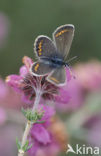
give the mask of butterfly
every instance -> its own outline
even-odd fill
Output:
[[[47,80],[52,83],[58,86],[63,85],[65,84],[66,80],[66,72],[65,67],[69,65],[66,62],[67,56],[69,52],[73,38],[74,34],[74,29],[75,31],[74,25],[68,24],[58,27],[53,33],[53,39],[52,41],[49,37],[42,35],[38,36],[35,41],[34,46],[34,50],[38,59],[38,61],[33,64],[31,68],[31,73],[36,76],[40,76],[47,75]]]

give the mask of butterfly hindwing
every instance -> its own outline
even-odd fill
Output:
[[[58,68],[56,69],[50,74],[49,75],[47,78],[47,80],[54,84],[59,86],[60,85],[64,85],[66,81],[66,72],[64,67],[60,67],[62,68]]]
[[[37,37],[34,44],[34,49],[36,53],[39,58],[45,57],[49,57],[51,54],[56,53],[56,49],[54,44],[52,40],[48,37],[43,35],[41,35]]]
[[[53,39],[59,52],[60,54],[61,52],[61,54],[65,60],[69,52],[73,38],[74,34],[74,29],[75,29],[73,25],[67,24],[62,26],[61,26],[56,29],[53,34]]]
[[[39,62],[35,62],[32,66],[31,69],[31,73],[36,76],[39,76],[46,75],[52,71],[52,69],[47,63],[47,65],[43,63],[45,62],[38,61]]]

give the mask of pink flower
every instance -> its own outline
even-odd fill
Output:
[[[20,95],[19,95],[15,92],[1,79],[0,80],[0,106],[4,108],[10,108],[8,109],[13,108],[18,108],[16,109],[21,108],[21,106],[23,103],[22,104],[21,99]]]
[[[61,145],[60,145],[61,143],[63,147],[63,139],[61,141],[57,140],[60,138],[58,138],[59,136],[57,135],[61,135],[60,139],[62,137],[64,137],[65,138],[64,140],[66,140],[66,133],[65,134],[63,133],[62,135],[62,132],[64,132],[64,127],[61,131],[61,129],[63,126],[60,121],[56,120],[56,119],[52,121],[52,118],[55,112],[53,108],[53,107],[45,105],[46,106],[42,105],[39,108],[39,109],[44,110],[44,115],[42,119],[40,120],[44,121],[43,120],[46,122],[39,124],[37,123],[33,125],[32,129],[31,130],[31,137],[28,139],[30,139],[30,143],[34,144],[33,145],[31,149],[29,151],[29,155],[31,156],[35,155],[36,156],[40,156],[40,154],[44,155],[45,156],[50,155],[48,156],[53,156],[57,155],[57,154],[61,149]],[[57,128],[61,127],[60,128],[60,129]],[[56,126],[58,125],[59,127]]]
[[[20,68],[20,75],[11,75],[6,78],[6,83],[7,81],[8,85],[12,86],[15,90],[23,94],[23,99],[28,103],[33,103],[34,100],[37,92],[39,89],[41,92],[41,97],[44,99],[54,99],[55,95],[58,93],[59,87],[56,86],[46,80],[46,76],[39,76],[41,77],[34,76],[29,72],[31,67],[33,63],[33,62],[29,57],[25,56],[23,59],[23,63],[26,64]],[[70,79],[70,74],[68,70],[68,72],[67,81],[71,80]]]
[[[80,84],[83,88],[84,89],[89,90],[93,90],[101,88],[101,63],[98,61],[91,61],[87,63],[82,63],[75,66],[74,68],[75,74]]]
[[[42,146],[46,146],[47,144],[51,142],[51,138],[50,134],[47,129],[50,124],[51,118],[54,114],[55,113],[54,109],[50,106],[48,106],[40,105],[39,108],[40,110],[44,111],[44,114],[41,120],[42,121],[44,121],[44,123],[41,123],[37,124],[39,123],[34,124],[31,130],[31,142],[35,142],[33,144],[33,146],[30,151],[31,156],[32,155],[36,152],[35,148],[37,145],[37,151],[38,149],[41,145],[42,143]]]
[[[56,108],[60,111],[66,112],[68,111],[72,111],[78,108],[82,105],[83,97],[83,93],[82,88],[79,83],[78,79],[76,77],[74,80],[73,76],[71,80],[70,78],[70,82],[65,85],[64,87],[59,89],[59,94],[60,95],[56,96]],[[68,78],[68,75],[67,76]]]
[[[60,104],[56,106],[60,111],[63,110],[66,112],[69,110],[74,111],[79,110],[76,112],[75,113],[73,117],[76,117],[76,113],[77,113],[77,118],[74,119],[75,121],[83,123],[85,121],[86,124],[79,128],[82,128],[77,130],[80,131],[82,131],[82,129],[86,131],[86,134],[84,133],[85,138],[87,142],[95,146],[101,147],[101,134],[100,136],[101,130],[101,113],[97,114],[96,109],[98,107],[97,109],[99,109],[99,107],[97,106],[96,106],[96,103],[98,103],[99,99],[97,100],[96,95],[99,95],[101,91],[101,63],[98,61],[90,61],[87,63],[81,63],[75,66],[74,66],[73,70],[75,74],[76,79],[72,79],[66,87],[68,94],[69,97],[70,95],[70,99],[67,105],[63,104],[65,105]],[[79,114],[80,110],[82,112],[84,108],[84,112],[88,112],[88,117],[92,114],[92,115],[89,120],[86,116],[86,114],[80,114],[80,117]],[[89,111],[93,112],[90,110],[91,105],[90,104],[91,102],[93,111],[95,107],[95,112],[91,113]],[[92,95],[94,95],[96,100],[95,99],[95,103],[93,103]],[[66,95],[64,92],[64,96],[66,99]],[[71,113],[71,117],[72,119],[72,115]],[[77,125],[79,125],[78,122]],[[93,106],[94,104],[95,106]],[[96,113],[96,117],[95,115]],[[78,119],[79,117],[79,121]],[[82,121],[83,118],[83,122]],[[83,106],[84,105],[86,106]]]
[[[59,93],[60,96],[57,96],[56,99],[57,100],[56,107],[58,109],[61,111],[65,112],[70,111],[74,111],[76,109],[80,108],[84,103],[87,93],[96,90],[100,90],[101,88],[101,63],[97,61],[91,61],[88,63],[81,63],[73,67],[73,71],[75,76],[75,79],[72,78],[68,84],[62,88],[60,88]],[[68,78],[68,75],[67,76]]]
[[[19,75],[12,74],[12,75],[7,76],[6,81],[8,85],[12,87],[15,91],[20,92],[22,92],[21,88],[22,82],[23,84],[24,79],[29,72],[29,70],[33,62],[32,61],[29,57],[26,56],[22,58],[24,59],[22,60],[25,65],[24,65],[20,68]]]

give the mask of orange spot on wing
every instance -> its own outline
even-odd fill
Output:
[[[42,45],[43,41],[42,39],[39,43],[38,50],[39,48],[38,53],[40,57],[42,54]]]
[[[55,81],[53,82],[59,83],[59,82],[56,78],[52,77],[50,77],[50,80]]]
[[[67,29],[65,29],[59,32],[55,35],[57,37],[70,30]]]
[[[39,67],[39,64],[37,63],[34,68],[35,71],[37,71]]]

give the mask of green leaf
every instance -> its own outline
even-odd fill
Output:
[[[37,123],[35,122],[39,123],[43,123],[45,121],[39,122],[38,119],[39,121],[42,117],[44,113],[45,112],[40,112],[40,113],[37,111],[36,110],[33,114],[32,110],[28,109],[26,110],[23,108],[21,108],[21,110],[24,115],[27,119],[28,120],[32,122],[33,123]]]
[[[23,151],[26,151],[28,147],[29,142],[28,139],[23,147],[22,146]]]
[[[19,140],[18,139],[17,137],[16,139],[16,143],[18,150],[21,149],[21,144]]]

